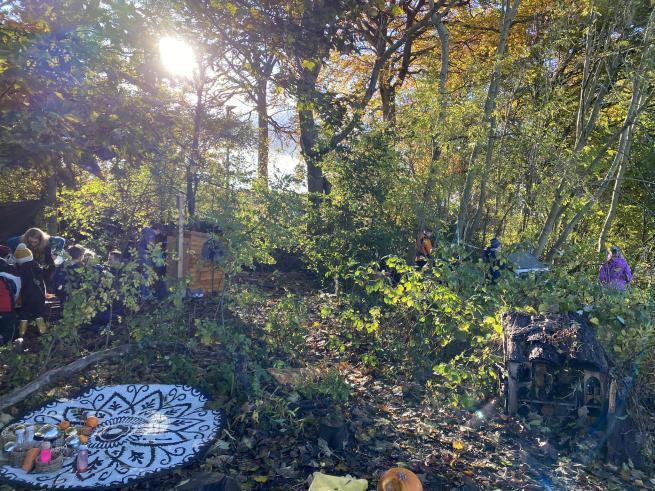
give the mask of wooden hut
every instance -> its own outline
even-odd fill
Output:
[[[584,316],[573,313],[557,315],[532,315],[521,312],[512,312],[502,315],[504,353],[505,357],[504,392],[506,399],[506,408],[509,414],[536,412],[545,416],[574,414],[584,406],[586,413],[597,418],[607,411],[608,395],[608,362],[605,352],[596,338],[595,331]]]
[[[224,283],[224,272],[217,266],[216,262],[203,257],[203,246],[207,252],[206,244],[211,240],[210,234],[193,231],[184,231],[183,237],[182,274],[182,278],[191,277],[188,285],[189,291],[206,294],[223,291]],[[167,256],[167,277],[175,279],[180,279],[178,275],[179,261],[178,247],[179,239],[178,235],[168,234],[166,244]]]

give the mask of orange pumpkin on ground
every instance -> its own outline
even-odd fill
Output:
[[[377,491],[423,491],[423,486],[418,476],[408,469],[397,467],[388,470],[381,476],[377,487]]]

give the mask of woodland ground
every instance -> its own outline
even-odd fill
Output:
[[[497,400],[481,401],[478,410],[455,409],[427,397],[420,385],[390,375],[380,368],[371,368],[361,363],[360,347],[335,342],[342,334],[336,323],[319,315],[320,309],[331,297],[315,288],[304,277],[288,278],[267,274],[250,274],[240,278],[240,283],[258,291],[259,301],[241,307],[228,314],[232,340],[201,347],[177,349],[98,365],[67,385],[57,387],[10,411],[15,416],[47,399],[71,394],[92,383],[113,384],[136,382],[193,383],[193,376],[213,388],[215,407],[225,407],[229,416],[228,427],[201,461],[158,480],[139,485],[133,489],[173,489],[203,471],[220,472],[236,478],[244,490],[305,490],[314,471],[369,479],[369,489],[375,489],[380,472],[399,463],[421,475],[426,490],[473,489],[531,490],[544,489],[655,489],[655,480],[642,471],[611,466],[594,457],[593,438],[578,440],[574,451],[562,444],[569,440],[537,423],[505,417],[499,409]],[[290,352],[268,339],[266,323],[277,304],[287,297],[290,290],[302,298],[306,314],[304,323],[297,328],[297,351]],[[300,389],[279,385],[264,371],[265,367],[318,367],[322,373],[339,373],[339,380]],[[348,432],[345,450],[330,449],[319,437],[319,419],[335,409],[343,415]],[[248,353],[234,353],[238,368],[232,377],[220,375],[227,345],[237,338],[253,344]],[[209,299],[198,301],[187,309],[189,317],[216,310],[216,302]],[[51,356],[51,367],[73,361],[71,356],[59,351]],[[88,349],[104,344],[104,339],[88,337],[83,341]],[[7,393],[10,387],[0,385],[0,392]]]

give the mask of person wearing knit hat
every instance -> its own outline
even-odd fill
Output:
[[[33,261],[33,255],[32,251],[28,248],[25,243],[20,243],[17,247],[14,253],[14,256],[18,265],[21,265],[27,262]]]
[[[19,317],[22,320],[30,320],[43,319],[45,312],[45,300],[46,288],[44,278],[44,271],[40,264],[34,260],[32,252],[24,243],[20,243],[14,252],[19,275],[22,283],[22,304]]]

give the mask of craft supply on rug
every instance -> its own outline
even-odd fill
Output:
[[[6,465],[0,467],[0,480],[33,487],[65,489],[100,488],[128,485],[187,464],[200,457],[221,432],[225,422],[224,412],[206,409],[207,398],[194,387],[179,385],[135,385],[104,386],[93,388],[74,398],[56,400],[20,418],[19,423],[55,424],[68,421],[75,425],[82,425],[90,414],[97,417],[98,426],[88,439],[88,470],[81,473],[75,471],[75,454],[65,459],[63,467],[51,473],[26,473],[22,469]]]

